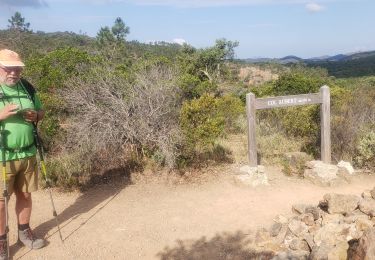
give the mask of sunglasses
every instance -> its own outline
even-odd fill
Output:
[[[23,69],[22,67],[6,67],[0,66],[1,70],[2,69],[7,73],[15,72],[16,73],[21,73]]]

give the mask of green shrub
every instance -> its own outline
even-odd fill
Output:
[[[320,112],[319,106],[314,105],[310,106],[291,107],[286,109],[283,114],[281,120],[283,127],[288,135],[295,137],[306,137],[313,138],[318,135],[320,126],[319,121],[319,110]]]
[[[361,136],[357,146],[357,156],[355,157],[355,161],[358,166],[368,168],[375,169],[375,131],[373,130],[363,134],[363,136]]]
[[[231,95],[225,95],[225,96],[218,98],[218,105],[217,103],[218,114],[220,115],[224,118],[225,122],[225,127],[226,133],[231,133],[240,131],[241,127],[238,123],[238,119],[240,115],[244,115],[245,113],[245,107],[241,100],[241,99]]]
[[[199,98],[185,102],[182,107],[180,113],[180,123],[186,142],[186,144],[189,150],[193,150],[197,149],[202,151],[206,151],[212,148],[218,137],[222,135],[224,131],[225,121],[224,117],[218,113],[218,107],[219,103],[217,99],[212,96],[206,94]]]

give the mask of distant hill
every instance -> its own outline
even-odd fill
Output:
[[[40,31],[34,32],[22,33],[22,35],[16,32],[9,30],[0,30],[0,48],[12,48],[12,46],[17,46],[20,48],[15,50],[20,52],[20,49],[23,49],[21,53],[24,58],[31,54],[36,52],[41,53],[46,53],[60,48],[69,47],[79,48],[89,52],[96,52],[96,38],[70,32],[56,32],[48,33]],[[135,56],[140,57],[144,55],[149,55],[162,56],[170,58],[175,57],[182,47],[182,46],[176,43],[160,42],[151,44],[149,43],[141,43],[137,41],[127,41],[126,44],[127,51],[131,52]]]
[[[369,51],[365,52],[361,52],[352,54],[340,54],[332,56],[328,56],[316,57],[307,59],[303,59],[296,56],[290,55],[279,59],[273,58],[268,58],[246,59],[242,61],[249,63],[275,63],[287,65],[299,63],[303,63],[310,67],[321,67],[327,69],[328,73],[333,76],[341,78],[349,77],[368,76],[375,75],[375,51]]]
[[[364,52],[347,55],[342,54],[330,57],[324,60],[317,61],[311,60],[305,60],[304,63],[311,67],[321,67],[327,69],[328,73],[333,76],[340,78],[367,76],[375,75],[375,51],[371,51],[369,52]]]

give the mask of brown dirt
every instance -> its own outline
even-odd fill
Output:
[[[231,165],[211,169],[201,174],[200,182],[183,181],[179,184],[165,184],[166,177],[161,175],[157,178],[139,178],[132,184],[125,178],[95,187],[83,193],[53,193],[64,243],[60,241],[52,214],[48,192],[45,190],[34,193],[34,206],[32,222],[36,234],[46,237],[49,243],[46,248],[31,251],[16,244],[14,205],[14,197],[10,202],[10,227],[11,253],[15,259],[228,259],[229,255],[234,259],[248,259],[253,257],[246,249],[247,235],[254,229],[260,227],[269,227],[274,217],[279,214],[291,215],[291,205],[297,203],[308,203],[317,204],[327,192],[359,194],[375,186],[375,175],[362,174],[354,177],[351,184],[335,187],[317,187],[302,179],[286,177],[276,168],[266,167],[271,185],[254,188],[239,186],[233,182],[233,174],[238,167]]]

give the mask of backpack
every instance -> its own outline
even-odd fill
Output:
[[[36,91],[34,86],[29,82],[25,79],[21,78],[21,84],[25,89],[27,92],[29,96],[29,97],[34,105],[35,105],[35,95]]]

